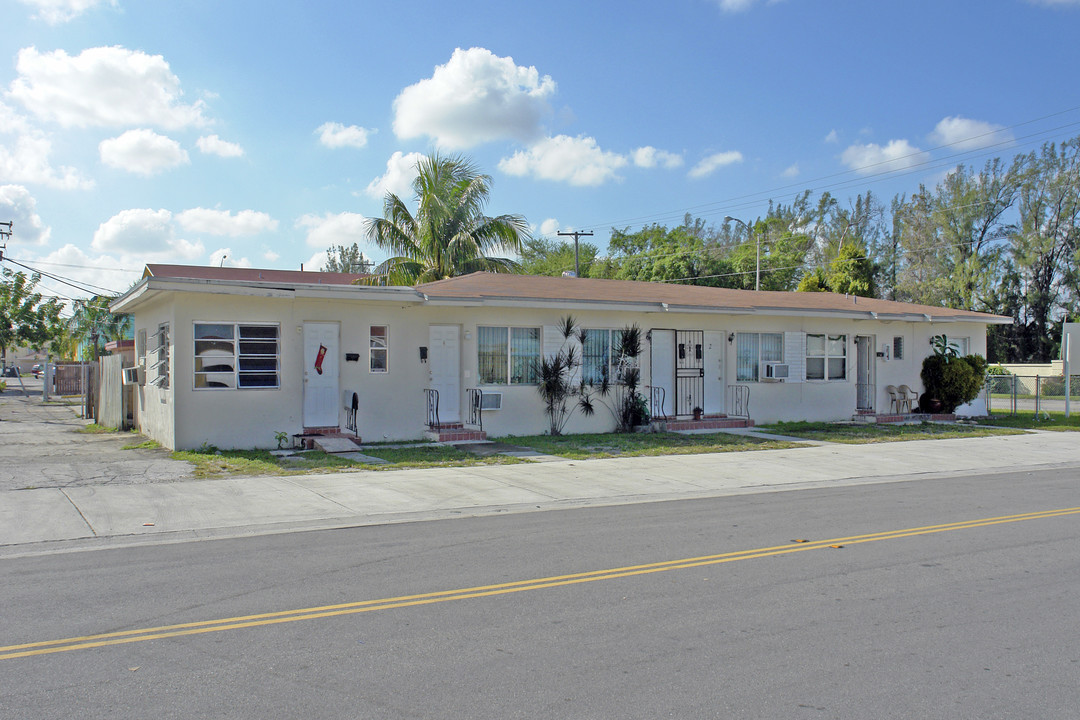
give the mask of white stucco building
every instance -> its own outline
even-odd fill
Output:
[[[641,378],[654,415],[689,417],[698,406],[708,415],[747,413],[752,421],[848,419],[858,412],[890,412],[886,386],[906,384],[921,392],[920,369],[934,335],[946,334],[962,353],[985,354],[987,324],[1011,322],[1007,317],[826,293],[760,292],[641,282],[478,273],[413,287],[356,286],[354,275],[249,269],[148,265],[142,280],[114,303],[111,309],[134,317],[137,373],[136,426],[168,448],[191,449],[206,443],[222,448],[273,447],[275,433],[350,431],[368,441],[422,438],[431,420],[430,399],[437,393],[440,424],[469,423],[479,390],[484,396],[483,428],[490,437],[541,433],[548,427],[532,366],[565,344],[557,328],[566,314],[587,330],[583,372],[592,378],[610,361],[621,329],[634,323],[642,330]],[[609,431],[615,423],[603,409],[592,417],[574,416],[566,432]]]

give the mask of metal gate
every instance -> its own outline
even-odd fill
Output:
[[[676,374],[675,415],[683,416],[692,414],[694,408],[704,408],[704,368],[703,331],[676,331]]]

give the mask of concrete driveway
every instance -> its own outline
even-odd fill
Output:
[[[142,442],[143,438],[135,434],[112,434],[98,435],[78,432],[89,423],[76,416],[80,408],[57,404],[41,404],[41,381],[23,377],[23,381],[29,396],[25,395],[17,380],[8,379],[8,389],[0,395],[0,491],[36,488],[65,488],[92,485],[130,485],[169,482],[190,478],[193,471],[188,463],[170,459],[168,451],[160,449],[122,449]]]

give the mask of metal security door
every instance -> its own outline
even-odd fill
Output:
[[[692,415],[694,408],[704,408],[704,364],[703,331],[676,331],[676,391],[675,412],[677,416]]]

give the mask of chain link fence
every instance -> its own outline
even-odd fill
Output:
[[[1064,412],[1066,408],[1066,385],[1069,389],[1068,394],[1071,411],[1080,411],[1080,375],[1070,375],[1068,384],[1063,374],[1054,376],[988,375],[986,382],[987,408],[990,413],[1000,413],[1015,414],[1019,412]]]

